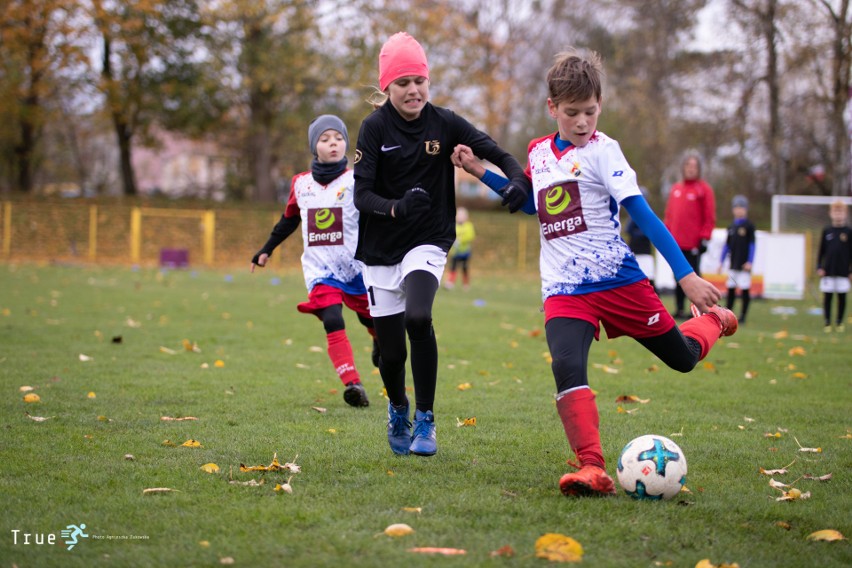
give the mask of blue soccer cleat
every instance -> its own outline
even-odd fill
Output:
[[[402,406],[396,406],[389,402],[388,407],[388,420],[387,429],[389,445],[394,453],[404,455],[409,454],[409,447],[411,444],[411,430],[412,424],[409,419],[409,406],[407,402]]]
[[[437,452],[436,433],[436,429],[434,421],[434,416],[432,411],[422,412],[416,409],[414,426],[413,437],[409,450],[412,454],[423,456],[432,456]]]

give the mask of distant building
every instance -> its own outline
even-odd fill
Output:
[[[218,145],[210,141],[190,139],[168,131],[158,131],[153,134],[158,143],[157,147],[134,146],[132,159],[136,177],[138,194],[143,195],[154,195],[159,194],[171,197],[199,197],[220,201],[226,199],[225,184],[227,160]]]

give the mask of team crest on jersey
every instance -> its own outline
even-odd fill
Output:
[[[737,231],[738,236],[746,236],[746,234],[747,232],[745,227],[739,227]]]
[[[542,235],[548,240],[579,233],[587,230],[582,209],[578,183],[573,181],[558,184],[538,192],[538,215],[540,220]]]
[[[357,164],[361,159],[363,154],[361,150],[357,148],[354,155],[353,164]]]
[[[308,210],[307,237],[307,246],[315,246],[344,245],[343,218],[343,211],[342,207],[332,207],[330,208],[312,208]]]
[[[841,242],[847,242],[848,238],[846,233],[840,233],[839,238]]]
[[[336,201],[342,201],[345,199],[346,191],[350,189],[349,188],[345,186],[343,186],[337,190],[336,197]]]
[[[572,164],[570,169],[570,173],[576,178],[579,178],[582,174],[580,167],[580,163],[579,162],[575,160]]]
[[[431,155],[438,155],[440,152],[440,142],[437,140],[425,141],[425,150],[426,154]]]

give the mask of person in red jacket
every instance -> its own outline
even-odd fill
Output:
[[[713,189],[701,176],[701,164],[699,156],[694,153],[688,153],[682,163],[682,180],[674,184],[671,189],[664,214],[664,224],[669,230],[694,271],[700,276],[700,260],[712,235],[716,220],[715,198]],[[676,285],[675,294],[675,311],[673,316],[678,319],[685,319],[689,317],[689,311],[684,308],[686,296],[680,285]]]

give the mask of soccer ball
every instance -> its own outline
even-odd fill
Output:
[[[634,439],[625,446],[619,457],[617,467],[617,477],[619,483],[626,493],[635,499],[646,500],[670,499],[676,496],[686,482],[687,464],[685,456],[680,447],[668,438],[657,435],[645,435]]]

